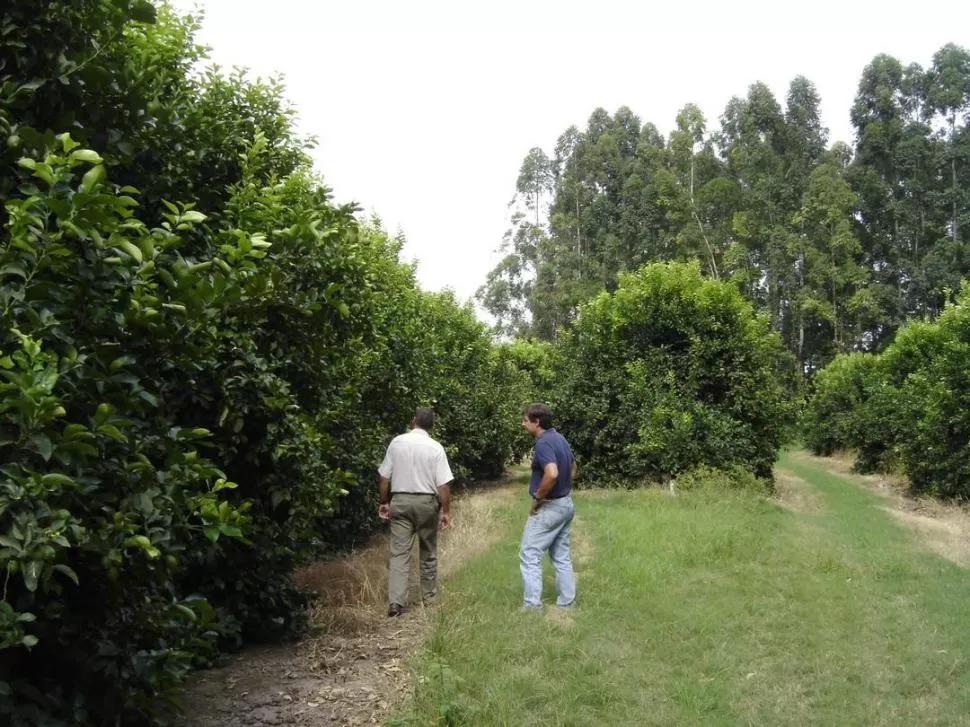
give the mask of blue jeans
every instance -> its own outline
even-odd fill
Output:
[[[537,513],[528,517],[523,534],[520,549],[520,566],[524,587],[524,607],[541,608],[542,580],[542,556],[547,549],[556,572],[557,605],[563,607],[572,605],[575,598],[575,579],[570,554],[570,531],[575,509],[572,498],[568,496],[547,502],[539,506]]]

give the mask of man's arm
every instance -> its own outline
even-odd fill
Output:
[[[559,473],[556,463],[551,462],[546,464],[543,470],[543,477],[534,495],[537,500],[543,500],[554,487],[557,481]]]
[[[439,520],[439,526],[443,529],[450,527],[450,489],[451,481],[442,485],[438,486],[437,491],[438,500],[440,505]]]
[[[390,484],[389,479],[380,474],[378,483],[379,489],[379,509],[378,514],[381,519],[389,519],[389,506]]]
[[[437,495],[440,506],[439,515],[439,526],[444,530],[450,526],[450,513],[449,509],[450,501],[450,486],[455,479],[447,459],[447,456],[443,448],[440,448],[437,461],[435,481],[442,484],[437,485]]]
[[[559,472],[557,465],[553,462],[546,464],[543,470],[543,476],[537,489],[534,495],[530,511],[530,516],[535,515],[538,510],[540,505],[555,485],[557,481]]]
[[[577,464],[574,458],[571,464],[571,481],[575,482],[577,474]]]
[[[389,504],[390,496],[390,481],[394,474],[394,459],[392,455],[392,451],[398,438],[395,438],[387,448],[382,462],[378,469],[379,507],[378,514],[380,518],[386,520],[390,518]]]

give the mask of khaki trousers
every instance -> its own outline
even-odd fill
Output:
[[[415,536],[419,541],[421,590],[423,600],[426,604],[436,598],[437,558],[436,548],[437,542],[439,504],[436,496],[422,494],[392,493],[390,505],[390,533],[389,603],[404,606],[408,604],[408,587]]]

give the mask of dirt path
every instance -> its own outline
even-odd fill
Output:
[[[321,595],[309,611],[311,632],[298,643],[249,648],[231,658],[226,666],[199,673],[185,691],[184,723],[190,727],[262,727],[272,725],[304,726],[380,724],[388,714],[405,703],[410,693],[410,664],[420,650],[434,617],[434,611],[416,605],[397,618],[390,619],[385,616],[386,600],[387,538],[379,535],[371,546],[348,558],[314,565],[297,574],[297,582]],[[457,498],[453,507],[453,527],[439,538],[440,577],[446,580],[476,555],[489,549],[497,538],[494,510],[510,503],[516,494],[513,485],[493,487]]]
[[[316,726],[321,725],[362,725],[379,724],[390,709],[403,703],[407,696],[409,660],[420,647],[428,627],[429,614],[418,609],[399,618],[379,620],[373,630],[349,636],[330,635],[307,639],[296,645],[248,649],[222,668],[202,673],[191,689],[186,701],[185,712],[192,727],[218,727],[280,725]]]
[[[913,497],[907,494],[907,483],[904,477],[896,475],[861,475],[852,471],[852,459],[846,456],[830,457],[817,457],[804,452],[792,453],[794,459],[808,462],[866,488],[880,496],[885,503],[882,508],[904,526],[924,547],[961,566],[970,567],[970,510],[958,504],[945,502],[928,497]],[[798,509],[817,512],[817,508],[804,506],[810,485],[783,469],[776,467],[776,481],[782,503],[788,506],[797,501],[802,505]]]

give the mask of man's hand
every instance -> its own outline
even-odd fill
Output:
[[[390,480],[379,473],[378,484],[378,495],[379,506],[378,515],[380,519],[387,520],[390,518],[389,502],[391,498],[390,487]]]
[[[532,516],[536,515],[542,500],[533,498],[531,507],[529,515]]]
[[[450,517],[449,513],[442,511],[439,514],[439,528],[443,530],[450,527]]]

